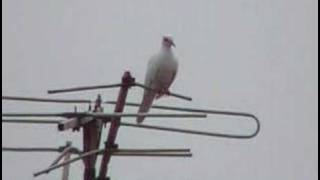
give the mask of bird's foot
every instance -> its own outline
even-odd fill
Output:
[[[155,97],[155,99],[158,99],[164,96],[168,96],[170,94],[169,90],[160,90]]]

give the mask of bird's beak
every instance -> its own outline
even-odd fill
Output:
[[[177,47],[176,46],[174,42],[171,43],[173,47]]]

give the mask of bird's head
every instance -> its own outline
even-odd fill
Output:
[[[166,47],[167,48],[171,48],[171,46],[174,46],[175,48],[175,44],[172,38],[173,37],[168,36],[164,36],[162,42],[162,46]]]

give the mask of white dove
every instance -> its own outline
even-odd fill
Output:
[[[151,57],[149,61],[145,78],[145,86],[152,88],[158,92],[147,90],[145,88],[142,101],[139,108],[139,113],[144,113],[148,112],[155,98],[157,99],[169,92],[169,88],[174,80],[177,73],[178,67],[178,62],[173,53],[171,47],[175,45],[172,38],[168,36],[164,36],[162,41],[162,45],[159,53]],[[141,123],[145,118],[141,116],[137,118],[137,123]]]

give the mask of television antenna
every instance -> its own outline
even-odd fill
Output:
[[[64,99],[42,98],[28,97],[6,96],[2,96],[2,100],[11,101],[21,101],[51,103],[88,104],[89,106],[88,111],[84,112],[69,112],[47,113],[2,113],[2,123],[48,124],[57,125],[58,131],[76,130],[83,129],[83,150],[73,147],[71,142],[67,142],[65,146],[55,148],[49,147],[35,147],[31,148],[19,147],[2,147],[2,151],[17,152],[56,152],[60,153],[56,159],[45,169],[38,171],[33,174],[35,177],[46,174],[56,169],[63,168],[62,175],[62,180],[68,180],[70,164],[82,160],[85,166],[83,180],[111,180],[107,177],[111,156],[123,156],[154,157],[187,158],[192,157],[191,150],[183,148],[179,149],[120,149],[116,143],[116,138],[118,133],[118,129],[123,126],[141,129],[153,130],[212,137],[240,139],[248,139],[253,138],[260,132],[260,123],[257,117],[251,113],[216,110],[209,110],[179,107],[154,105],[150,108],[157,109],[175,111],[180,113],[128,113],[124,112],[124,106],[139,107],[139,103],[126,102],[127,95],[131,87],[138,87],[152,91],[156,91],[155,90],[135,81],[135,80],[127,70],[123,75],[121,83],[108,85],[78,87],[65,89],[49,90],[49,94],[65,93],[101,89],[120,88],[117,101],[103,101],[99,94],[96,100],[92,101],[84,99]],[[160,119],[167,118],[205,118],[209,115],[215,115],[241,117],[249,118],[256,123],[256,130],[250,134],[228,134],[213,132],[150,125],[122,122],[121,118],[136,117],[141,116]],[[102,136],[102,129],[104,124],[110,124],[107,134],[104,148],[99,147]],[[191,101],[190,97],[167,91],[167,95],[184,100]],[[105,113],[103,110],[103,104],[115,105],[114,113]],[[102,156],[99,172],[96,171],[97,158],[98,154]],[[52,120],[52,118],[62,118],[62,120]],[[71,159],[71,155],[77,156]],[[94,104],[93,109],[90,104]]]

